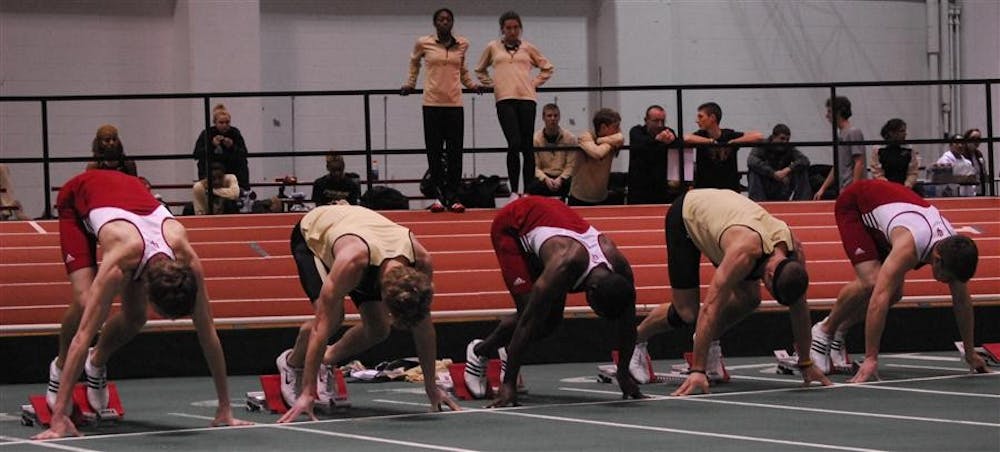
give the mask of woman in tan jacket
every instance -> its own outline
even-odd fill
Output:
[[[554,67],[535,46],[520,39],[522,28],[521,18],[516,12],[508,11],[501,15],[499,19],[501,38],[490,42],[484,51],[475,69],[476,73],[482,85],[494,88],[498,118],[508,144],[507,165],[511,190],[514,195],[520,192],[519,183],[522,177],[526,183],[534,176],[534,162],[532,142],[536,112],[536,88],[546,82],[552,75]],[[531,76],[533,66],[540,71],[535,77]],[[493,71],[492,78],[487,69],[492,66]],[[525,161],[522,168],[520,159],[523,155]]]

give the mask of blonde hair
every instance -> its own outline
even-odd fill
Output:
[[[213,122],[216,122],[221,116],[225,116],[231,120],[231,116],[224,104],[218,103],[213,108]]]

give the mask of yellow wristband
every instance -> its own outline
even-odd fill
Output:
[[[810,359],[806,359],[808,360],[798,362],[796,366],[800,369],[805,369],[814,366],[814,362]]]

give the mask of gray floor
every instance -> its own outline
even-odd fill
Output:
[[[25,441],[41,428],[21,426],[16,415],[27,394],[44,391],[44,385],[0,386],[0,452],[57,450],[219,450],[260,451],[338,448],[342,450],[574,450],[701,450],[705,451],[750,450],[1000,450],[1000,374],[970,375],[956,353],[886,355],[880,360],[882,383],[801,390],[797,377],[776,374],[770,357],[727,359],[733,381],[713,388],[713,394],[686,398],[666,397],[673,386],[648,384],[643,391],[654,398],[641,401],[621,401],[616,386],[595,382],[596,363],[529,366],[524,371],[531,392],[522,398],[523,407],[482,411],[485,401],[461,402],[464,412],[427,414],[422,386],[407,383],[349,384],[353,408],[318,421],[275,426],[276,414],[246,412],[241,401],[244,392],[258,390],[256,377],[231,378],[236,416],[258,423],[248,428],[206,428],[214,410],[214,393],[208,377],[117,381],[126,409],[126,418],[118,424],[83,429],[85,436],[44,443]],[[656,361],[657,371],[668,371],[672,362]],[[835,382],[844,383],[848,376],[834,376]]]

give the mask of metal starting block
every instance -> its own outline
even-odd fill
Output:
[[[666,373],[654,371],[651,359],[649,362],[647,370],[651,376],[649,384],[682,384],[687,378],[689,373],[688,370],[693,362],[693,352],[685,352],[683,355],[685,363],[671,365],[671,371]],[[612,352],[612,360],[613,364],[598,366],[598,371],[597,381],[605,383],[612,383],[616,381],[616,377],[618,358],[618,352],[616,350]],[[707,376],[710,384],[716,384],[728,381],[728,373],[724,372],[722,376],[713,374]]]
[[[976,347],[975,350],[986,362],[989,367],[996,367],[1000,366],[1000,343],[985,343],[980,347]],[[956,348],[964,357],[965,353],[964,345],[962,341],[956,341],[954,344]]]
[[[462,400],[472,400],[476,399],[469,389],[465,379],[465,363],[453,363],[449,365],[448,370],[453,383],[452,391],[456,397]],[[502,382],[500,377],[501,369],[501,361],[498,359],[490,359],[487,363],[487,385],[486,392],[483,399],[493,399]]]
[[[788,375],[800,374],[800,370],[798,367],[798,358],[797,354],[790,355],[784,350],[774,350],[774,355],[777,362],[777,366],[776,373]],[[849,363],[846,365],[834,365],[831,369],[831,373],[847,374],[848,375],[854,374],[859,368],[859,363],[851,360],[849,355],[844,354]]]
[[[246,393],[246,409],[251,412],[257,412],[265,409],[274,414],[283,414],[288,411],[289,407],[285,402],[281,394],[281,376],[277,374],[263,375],[259,377],[263,391],[252,391]],[[336,411],[352,407],[343,373],[340,369],[333,369],[334,396],[328,403],[317,401],[313,409],[323,414],[330,414]]]
[[[86,385],[78,382],[74,387],[72,396],[73,408],[71,420],[77,426],[119,421],[125,414],[115,383],[108,383],[107,388],[109,392],[108,407],[96,411],[89,403],[86,396]],[[21,405],[21,425],[30,427],[39,424],[44,427],[49,427],[52,415],[51,411],[47,404],[46,395],[29,395],[29,404]]]

